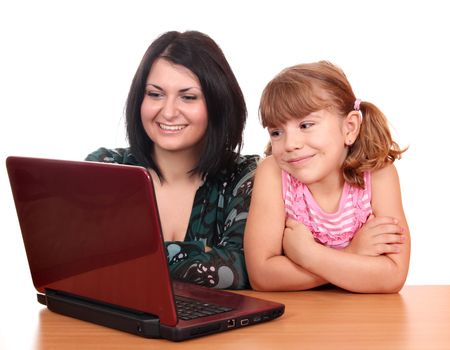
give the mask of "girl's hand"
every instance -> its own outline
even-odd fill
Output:
[[[376,217],[372,214],[355,235],[347,248],[344,251],[356,254],[370,256],[376,256],[393,253],[399,253],[401,245],[405,242],[405,236],[401,233],[405,230],[398,225],[398,220],[391,217]]]
[[[285,224],[285,228],[283,236],[283,248],[284,254],[294,261],[298,263],[299,259],[301,260],[304,255],[312,244],[317,244],[312,234],[308,228],[303,224],[292,219],[288,218]]]

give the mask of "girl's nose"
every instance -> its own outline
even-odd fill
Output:
[[[289,152],[297,150],[303,148],[304,144],[304,141],[301,135],[297,132],[286,132],[285,137],[285,150]]]

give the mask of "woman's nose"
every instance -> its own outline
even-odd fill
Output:
[[[178,109],[177,102],[176,98],[168,97],[164,102],[164,104],[162,108],[161,113],[164,118],[168,120],[175,118],[178,114]]]

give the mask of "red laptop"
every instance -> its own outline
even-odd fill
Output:
[[[171,281],[155,197],[150,176],[143,167],[80,161],[71,161],[18,157],[9,157],[6,163],[21,230],[33,281],[38,293],[38,300],[54,312],[150,338],[164,338],[177,341],[252,325],[274,319],[282,315],[285,305],[238,294],[179,282]]]

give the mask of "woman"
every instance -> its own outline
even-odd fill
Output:
[[[152,43],[145,53],[132,82],[126,105],[126,119],[129,148],[108,150],[101,148],[88,156],[86,160],[144,166],[148,169],[154,184],[163,233],[166,244],[169,267],[173,278],[210,287],[241,289],[249,286],[243,253],[243,236],[258,156],[239,156],[247,113],[245,102],[239,85],[219,46],[208,36],[197,31],[177,32],[172,31],[164,34]]]

